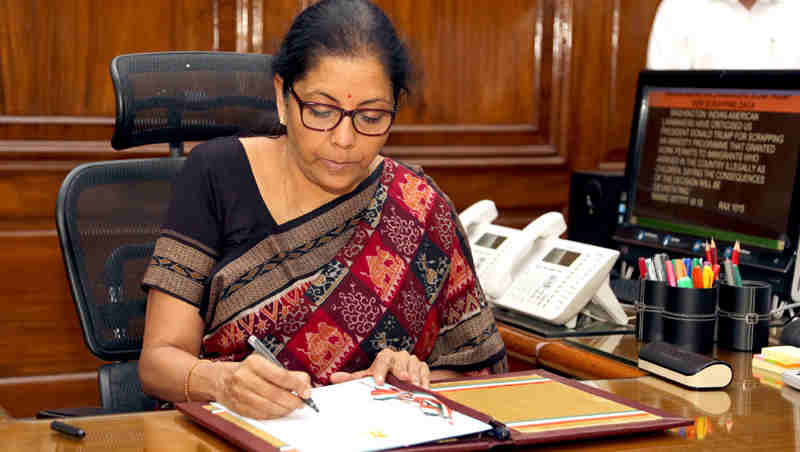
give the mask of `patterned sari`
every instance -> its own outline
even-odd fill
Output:
[[[449,369],[469,373],[501,372],[506,370],[505,349],[477,278],[469,249],[455,211],[446,196],[421,172],[387,158],[373,174],[352,193],[302,221],[294,221],[253,242],[253,246],[221,263],[219,252],[176,230],[164,229],[143,282],[144,286],[157,288],[198,306],[206,327],[201,350],[206,359],[241,360],[251,352],[246,340],[250,334],[259,337],[288,369],[307,371],[316,384],[327,384],[332,373],[339,371],[353,372],[369,367],[379,351],[387,347],[412,353],[435,369]]]

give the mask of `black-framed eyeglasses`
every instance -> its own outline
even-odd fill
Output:
[[[392,126],[396,113],[396,109],[391,110],[370,108],[360,108],[352,110],[345,110],[337,106],[322,103],[301,101],[292,85],[289,89],[300,107],[301,115],[301,121],[306,128],[317,131],[329,131],[335,129],[345,116],[349,116],[356,132],[368,136],[378,136],[386,134]]]

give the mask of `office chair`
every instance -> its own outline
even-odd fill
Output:
[[[71,171],[62,183],[57,200],[57,229],[71,290],[87,346],[94,355],[111,363],[99,368],[98,381],[102,408],[89,413],[140,411],[156,408],[157,402],[142,392],[136,363],[142,347],[146,298],[141,283],[169,204],[172,180],[184,166],[183,143],[236,134],[276,134],[271,128],[277,116],[270,66],[271,57],[267,55],[220,52],[166,52],[122,55],[112,59],[110,70],[116,96],[117,113],[112,145],[117,150],[155,143],[170,143],[170,157],[106,161],[83,164]]]

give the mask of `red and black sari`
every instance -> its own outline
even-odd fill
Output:
[[[316,384],[326,384],[335,371],[351,372],[369,367],[379,351],[388,347],[413,353],[433,369],[448,369],[469,373],[501,372],[506,370],[505,349],[476,276],[468,245],[454,209],[448,199],[425,174],[388,158],[352,192],[294,220],[277,226],[260,196],[244,150],[237,138],[209,141],[193,150],[175,186],[170,211],[143,282],[198,307],[206,328],[201,350],[206,359],[241,360],[252,351],[245,340],[252,334],[260,337],[287,368],[308,372]]]

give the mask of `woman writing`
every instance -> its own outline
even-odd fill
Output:
[[[215,400],[248,417],[265,418],[280,417],[302,406],[299,396],[309,397],[311,385],[336,383],[371,375],[380,383],[389,374],[425,387],[432,380],[470,374],[505,371],[505,350],[476,277],[468,245],[449,199],[422,172],[379,155],[395,117],[399,97],[407,92],[410,72],[407,51],[384,12],[366,0],[324,0],[303,11],[293,23],[272,63],[280,129],[279,136],[217,139],[194,148],[175,184],[170,210],[142,284],[149,289],[144,342],[139,367],[143,390],[165,401]],[[289,371],[252,352],[246,339],[255,334]]]

